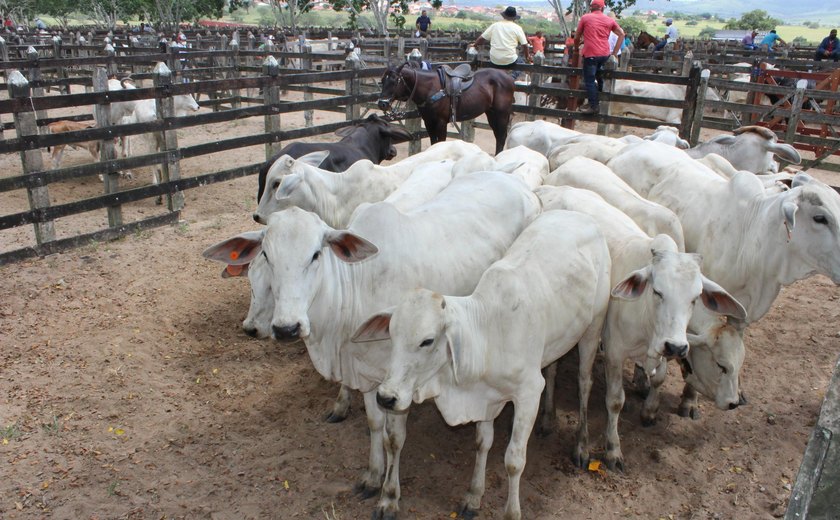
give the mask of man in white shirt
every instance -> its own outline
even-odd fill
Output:
[[[489,55],[491,64],[494,68],[507,69],[518,63],[523,63],[530,58],[527,39],[523,29],[514,21],[520,18],[514,7],[508,6],[501,14],[504,20],[493,24],[484,31],[476,40],[473,45],[477,47],[486,42],[490,42],[490,51]],[[511,74],[515,80],[522,72],[512,70]],[[518,46],[522,46],[524,59],[518,55]]]
[[[677,29],[673,25],[673,21],[670,17],[664,21],[666,27],[666,31],[665,35],[655,47],[653,51],[658,51],[663,49],[668,43],[673,43],[677,41],[678,35]]]

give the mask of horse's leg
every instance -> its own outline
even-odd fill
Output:
[[[493,131],[496,141],[495,154],[500,153],[504,148],[512,114],[511,105],[507,103],[507,106],[497,106],[489,108],[485,113],[489,125]]]

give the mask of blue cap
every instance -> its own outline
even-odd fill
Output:
[[[665,23],[668,24],[672,24],[673,22],[674,21],[670,18],[669,18],[665,20]]]

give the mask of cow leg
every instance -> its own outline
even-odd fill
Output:
[[[481,421],[476,424],[476,454],[474,470],[469,489],[463,500],[462,504],[459,510],[462,518],[469,520],[475,517],[481,504],[481,500],[485,491],[486,465],[488,452],[492,445],[494,434],[494,421]]]
[[[351,397],[350,390],[346,385],[341,385],[338,396],[334,402],[332,411],[327,416],[325,419],[327,423],[335,423],[340,422],[346,419],[349,413],[351,402],[350,404]]]
[[[634,364],[634,377],[633,381],[636,392],[643,398],[647,397],[650,391],[650,383],[646,373],[645,372],[643,367],[637,364]]]
[[[579,362],[579,423],[577,435],[577,441],[573,455],[573,461],[577,466],[582,468],[587,466],[589,461],[588,440],[588,401],[591,389],[593,364],[599,347],[601,331],[603,324],[603,316],[599,319],[593,320],[593,322],[578,342]]]
[[[507,520],[521,520],[521,513],[519,495],[521,476],[525,466],[526,458],[527,443],[537,416],[539,405],[539,397],[544,387],[544,380],[539,372],[528,380],[534,383],[532,387],[527,389],[522,396],[514,400],[514,418],[511,436],[505,455],[505,465],[508,476],[508,497],[503,518]]]
[[[623,356],[617,353],[621,350],[619,345],[605,345],[606,406],[608,415],[606,433],[606,450],[605,461],[609,469],[624,471],[623,456],[620,445],[620,438],[618,432],[618,420],[624,404],[625,396],[622,371],[624,362]]]
[[[655,375],[650,378],[650,390],[644,403],[641,412],[641,419],[642,425],[647,427],[655,425],[656,417],[660,402],[660,387],[664,381],[667,374],[667,360],[663,358],[656,370]]]
[[[537,426],[537,435],[545,437],[555,430],[557,422],[555,398],[555,385],[557,369],[557,362],[553,362],[543,370],[543,375],[546,381],[545,388],[543,392],[542,407],[539,422]]]
[[[405,441],[406,431],[407,413],[386,413],[385,418],[385,426],[384,445],[386,456],[386,468],[385,477],[381,492],[380,499],[372,515],[373,520],[396,520],[399,509],[400,488],[399,479],[399,466],[401,451]]]
[[[65,146],[63,145],[58,145],[53,147],[51,154],[52,158],[52,169],[58,169],[59,166],[63,157],[63,153]]]
[[[700,413],[698,401],[698,392],[690,385],[686,383],[682,395],[682,399],[678,409],[678,414],[683,417],[689,417],[692,419],[696,420],[700,418]]]
[[[368,469],[363,475],[361,482],[356,485],[354,491],[364,499],[371,498],[380,491],[385,466],[383,441],[384,435],[385,415],[376,402],[376,390],[364,393],[365,412],[367,416],[370,434],[370,442],[369,465]]]

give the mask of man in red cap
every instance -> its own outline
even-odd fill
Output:
[[[583,58],[583,75],[589,106],[582,109],[580,113],[588,115],[597,114],[599,110],[598,92],[602,87],[603,81],[599,79],[596,86],[596,80],[605,63],[610,59],[616,59],[625,35],[623,31],[616,21],[603,13],[604,5],[604,0],[591,0],[589,13],[582,16],[577,27],[574,44],[576,49],[580,48],[581,38],[584,44],[581,54]],[[609,36],[611,32],[617,34],[616,45],[611,50],[609,44]]]

